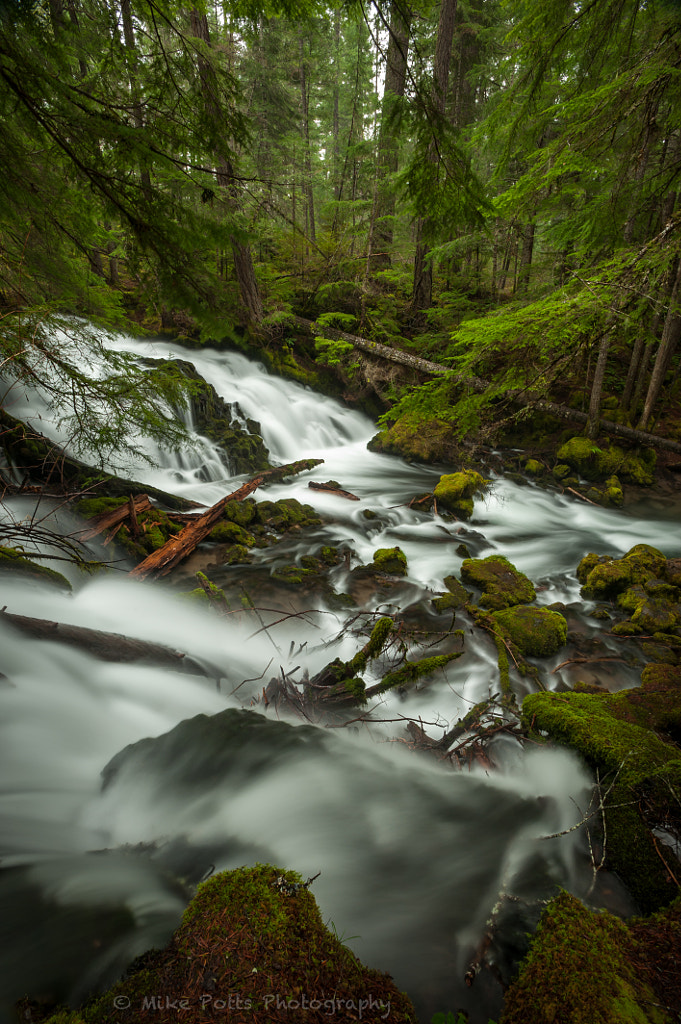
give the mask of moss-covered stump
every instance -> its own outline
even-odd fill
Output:
[[[508,638],[524,656],[547,657],[556,653],[567,642],[567,623],[563,615],[556,611],[544,608],[527,605],[517,605],[494,612],[492,616],[504,636]]]
[[[675,741],[681,737],[681,684],[673,666],[663,666],[664,674],[646,674],[643,686],[613,694],[598,695],[578,692],[532,694],[524,698],[522,709],[523,725],[533,733],[541,732],[580,753],[591,767],[599,772],[604,791],[613,784],[606,803],[606,864],[621,876],[644,913],[650,913],[670,903],[679,893],[674,878],[679,865],[651,830],[662,828],[681,837],[681,752]]]
[[[609,478],[617,477],[618,481],[650,487],[654,482],[654,474],[656,463],[656,455],[653,449],[641,449],[636,452],[628,451],[611,444],[603,450],[591,440],[583,436],[578,436],[570,439],[557,450],[556,455],[559,464],[566,464],[578,472],[586,479],[592,481],[607,481],[606,490],[611,486]]]
[[[515,981],[506,992],[504,1012],[500,1024],[665,1024],[673,1019],[662,1007],[641,966],[641,945],[636,936],[622,921],[608,913],[593,914],[576,898],[562,891],[544,910],[528,954]]]
[[[487,487],[487,481],[478,473],[472,470],[465,470],[457,473],[441,476],[439,481],[434,490],[434,496],[438,506],[454,515],[468,519],[472,514],[474,505],[473,500],[474,495],[481,493]]]
[[[267,864],[218,874],[200,886],[167,948],[140,957],[127,976],[106,994],[75,1013],[53,1016],[50,1024],[133,1024],[148,1021],[157,1024],[206,1024],[211,1021],[252,1021],[261,1024],[290,1024],[295,1021],[317,1024],[332,1019],[340,1021],[387,1019],[405,1024],[417,1021],[413,1006],[388,975],[365,967],[324,925],[314,897],[298,875]]]
[[[234,474],[246,474],[269,468],[269,453],[262,439],[260,423],[244,417],[237,403],[227,403],[218,395],[213,386],[200,375],[193,363],[185,360],[170,360],[169,364],[177,367],[184,376],[193,383],[190,402],[195,428],[218,445],[224,451],[227,468]]]
[[[395,576],[407,576],[407,560],[406,556],[399,546],[391,548],[387,548],[377,549],[373,555],[373,559],[372,568],[380,572]]]
[[[512,563],[503,556],[492,555],[482,559],[465,559],[461,566],[461,576],[463,581],[471,584],[483,591],[479,603],[481,607],[496,610],[533,601],[536,597],[534,586],[526,576],[514,567]]]
[[[0,573],[6,573],[16,575],[65,590],[71,590],[71,585],[68,579],[57,571],[33,561],[25,556],[23,551],[12,547],[0,546]]]

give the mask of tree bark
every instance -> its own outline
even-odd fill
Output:
[[[677,263],[676,274],[665,321],[663,331],[646,398],[642,415],[638,425],[638,430],[646,430],[652,417],[654,407],[659,397],[667,370],[681,336],[681,310],[679,306],[681,283],[681,258]]]
[[[142,661],[167,669],[195,674],[206,675],[205,669],[184,654],[164,645],[125,636],[48,620],[39,619],[3,612],[0,621],[7,623],[25,635],[33,639],[53,641],[76,647],[104,661],[124,663]]]
[[[177,534],[169,538],[165,545],[152,553],[132,570],[129,575],[139,579],[156,578],[166,575],[190,554],[194,551],[200,542],[205,539],[222,516],[226,504],[231,501],[241,501],[266,481],[271,481],[310,469],[324,461],[320,459],[302,460],[302,461],[262,472],[245,483],[235,491],[222,498],[204,513],[189,523]]]
[[[441,0],[433,72],[433,105],[437,116],[444,117],[446,109],[448,80],[457,8],[457,0]],[[412,305],[414,311],[423,311],[431,307],[432,301],[433,270],[431,261],[427,259],[430,248],[431,238],[435,226],[431,217],[419,218],[416,232],[417,242],[414,266],[414,279]],[[438,160],[436,139],[433,135],[426,159],[433,164]]]
[[[304,41],[301,33],[299,37],[300,73],[301,102],[304,156],[305,189],[307,208],[307,232],[311,241],[316,243],[315,213],[314,204],[309,124],[309,102],[304,55]]]

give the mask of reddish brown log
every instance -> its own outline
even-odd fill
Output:
[[[80,541],[85,541],[122,524],[128,517],[135,516],[132,520],[140,533],[137,524],[137,514],[154,508],[146,493],[134,496],[130,496],[127,503],[93,518],[86,529],[77,536]]]
[[[140,579],[161,577],[167,574],[196,549],[199,543],[206,538],[214,526],[220,519],[228,502],[233,501],[241,501],[260,486],[263,482],[275,480],[307,470],[324,461],[322,460],[304,460],[263,471],[230,494],[222,498],[204,513],[191,522],[187,523],[179,533],[169,538],[165,545],[152,553],[132,570],[129,575]]]
[[[311,481],[307,484],[310,489],[318,490],[337,495],[353,501],[360,501],[359,497],[335,485],[335,481],[330,481],[326,483]]]

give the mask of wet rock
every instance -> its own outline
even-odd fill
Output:
[[[407,558],[403,551],[397,546],[389,549],[387,548],[377,549],[373,555],[373,568],[378,571],[396,576],[407,576]]]
[[[470,470],[455,473],[441,476],[439,481],[434,490],[434,496],[439,508],[443,509],[463,518],[470,518],[473,510],[473,496],[483,491],[487,485],[487,481],[477,472]]]
[[[529,605],[516,605],[509,608],[494,612],[492,616],[504,635],[514,644],[523,655],[539,657],[545,657],[555,654],[567,641],[567,623],[563,615],[557,611]]]
[[[528,578],[520,572],[503,556],[493,555],[483,559],[465,559],[461,566],[461,576],[463,581],[474,585],[483,591],[480,602],[481,607],[496,610],[533,601],[536,597],[534,586]]]

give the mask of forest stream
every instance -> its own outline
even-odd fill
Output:
[[[504,977],[538,916],[539,902],[560,887],[625,915],[636,909],[615,879],[602,876],[592,893],[592,868],[582,830],[568,831],[586,813],[592,781],[576,757],[564,750],[521,746],[503,733],[492,745],[494,770],[477,763],[462,771],[406,748],[403,718],[418,720],[435,738],[499,688],[496,647],[464,614],[436,613],[431,603],[448,575],[460,572],[462,543],[473,558],[500,553],[534,581],[539,604],[564,603],[569,628],[612,649],[613,660],[571,665],[572,646],[536,662],[546,688],[564,688],[581,679],[615,690],[638,684],[642,662],[627,661],[581,597],[575,569],[587,551],[619,557],[637,543],[653,544],[668,557],[681,555],[681,530],[673,509],[651,503],[612,511],[528,482],[525,487],[489,470],[492,484],[466,523],[409,508],[411,498],[432,490],[447,466],[416,465],[366,449],[377,427],[368,417],[296,383],[274,377],[243,355],[117,335],[110,344],[146,357],[187,359],[223,398],[259,424],[274,465],[305,458],[324,459],[313,471],[256,492],[257,501],[293,497],[315,508],[322,522],[254,552],[251,565],[217,565],[215,546],[205,545],[162,585],[127,579],[125,562],[94,578],[60,565],[75,587],[72,594],[3,577],[0,604],[12,613],[66,622],[166,644],[192,658],[197,672],[108,663],[61,644],[27,640],[0,623],[0,768],[0,1021],[14,1021],[13,1002],[25,995],[75,1003],[114,981],[134,957],[169,940],[198,881],[213,871],[266,861],[315,879],[312,888],[323,918],[367,965],[389,972],[411,997],[424,1023],[437,1011],[467,1008],[474,1024],[500,1013],[501,989],[491,972],[482,972],[469,989],[463,979],[501,892],[518,896],[494,942],[493,960]],[[389,692],[369,705],[374,721],[341,728],[303,725],[263,705],[263,688],[280,673],[295,683],[336,657],[349,658],[363,645],[378,612],[435,637],[463,628],[464,655],[408,689]],[[193,452],[151,452],[158,464],[115,466],[115,472],[209,506],[238,487],[213,443],[198,436]],[[342,610],[319,591],[293,587],[270,577],[273,571],[323,547],[332,545],[344,555],[328,577],[337,593],[352,593],[357,605]],[[352,569],[371,562],[374,550],[398,545],[407,557],[407,575],[387,591],[353,583]],[[4,517],[37,516],[66,534],[79,528],[68,508],[22,496],[5,500]],[[4,407],[64,444],[40,397],[14,388]],[[210,578],[226,591],[234,613],[224,618],[182,595],[196,586],[194,573],[211,565]],[[226,747],[203,717],[248,708],[252,724],[232,730]],[[360,500],[352,501],[307,486],[332,479]],[[536,684],[511,673],[518,700]],[[116,759],[126,746],[163,736]],[[103,547],[91,540],[92,557],[102,557]]]

